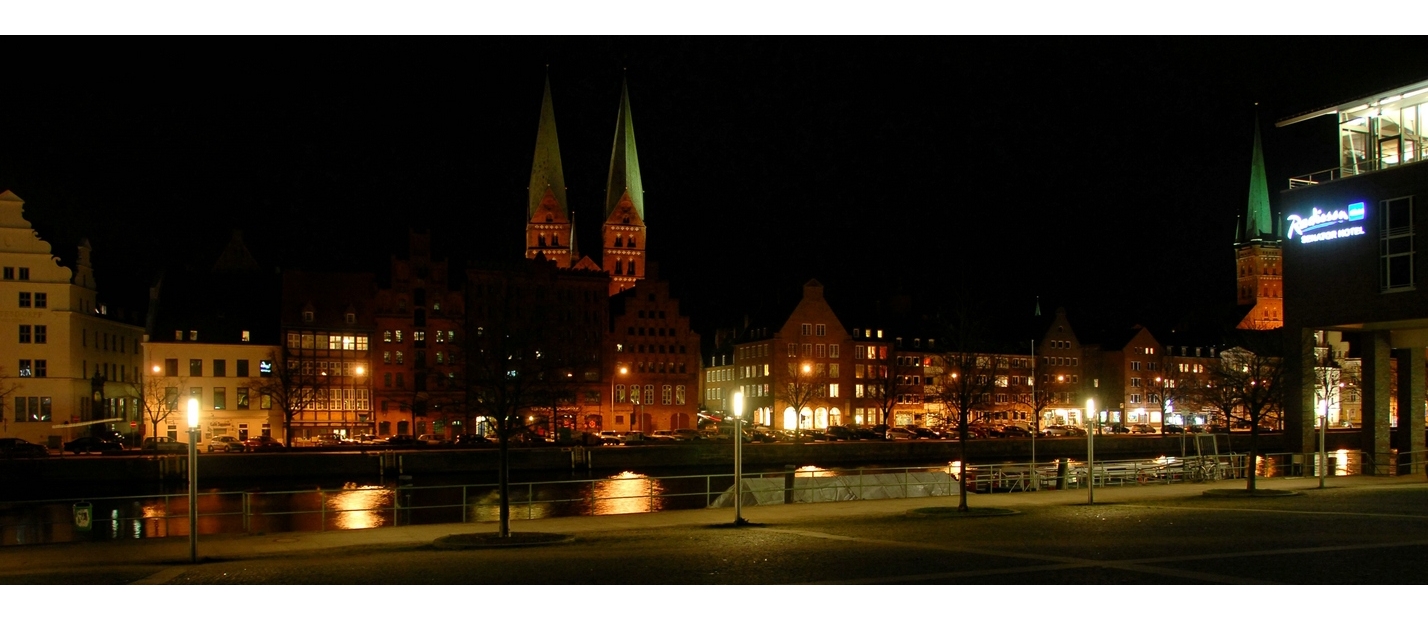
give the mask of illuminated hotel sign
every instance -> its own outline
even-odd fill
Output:
[[[1297,235],[1304,244],[1366,234],[1362,225],[1356,226],[1339,226],[1343,224],[1362,221],[1365,216],[1365,202],[1356,202],[1344,209],[1325,211],[1315,207],[1309,216],[1288,215],[1289,229],[1287,236],[1291,240]]]

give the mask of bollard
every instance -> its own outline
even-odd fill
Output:
[[[1067,459],[1058,459],[1056,479],[1056,490],[1063,490],[1066,488],[1067,472]]]
[[[784,503],[789,504],[793,503],[793,493],[795,477],[796,466],[792,465],[785,465],[785,474]]]

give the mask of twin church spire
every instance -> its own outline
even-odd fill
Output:
[[[602,269],[611,276],[611,296],[632,286],[645,275],[645,235],[643,194],[627,84],[623,82],[607,181],[601,262],[598,267],[593,260],[579,255],[573,225],[574,215],[567,200],[549,81],[547,76],[528,193],[528,221],[526,233],[526,257],[553,260],[562,268]]]

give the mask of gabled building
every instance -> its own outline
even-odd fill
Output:
[[[1131,328],[1110,333],[1103,339],[1093,356],[1094,360],[1090,367],[1095,392],[1099,395],[1096,407],[1104,415],[1100,423],[1108,425],[1150,424],[1156,427],[1162,423],[1161,403],[1153,385],[1159,374],[1163,354],[1159,343],[1147,328],[1136,324]]]
[[[24,216],[24,201],[8,189],[0,194],[0,309],[0,379],[0,433],[58,449],[63,441],[89,434],[95,426],[136,436],[143,327],[119,319],[100,299],[93,272],[88,241],[81,241],[73,268],[64,266]]]
[[[610,410],[604,415],[587,415],[585,427],[593,432],[600,429],[654,431],[697,427],[700,383],[700,336],[690,328],[689,318],[681,313],[678,300],[670,296],[668,283],[659,279],[653,266],[648,278],[642,279],[610,299],[611,328],[606,350],[605,376],[609,377],[611,387]]]
[[[1095,379],[1088,374],[1083,362],[1085,357],[1082,343],[1070,323],[1064,308],[1058,308],[1050,320],[1038,322],[1044,325],[1035,341],[1035,356],[1030,359],[1032,388],[1037,392],[1036,398],[1045,404],[1040,414],[1040,428],[1051,425],[1086,425],[1085,404],[1089,392],[1083,387],[1095,387]]]
[[[465,300],[458,283],[451,282],[448,261],[432,258],[429,233],[411,231],[408,235],[407,255],[403,258],[392,256],[389,285],[377,291],[375,311],[376,328],[379,338],[372,378],[378,435],[413,435],[433,434],[450,438],[462,417],[462,392],[456,379],[460,366],[460,343],[463,337]]]
[[[281,320],[283,360],[277,360],[273,373],[285,373],[304,396],[293,401],[300,406],[292,421],[293,437],[286,437],[285,441],[331,434],[353,437],[366,434],[391,434],[392,427],[381,428],[374,417],[372,396],[373,344],[376,322],[375,303],[377,292],[374,275],[366,273],[326,273],[287,271],[282,274]]]

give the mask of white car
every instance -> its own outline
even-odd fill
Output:
[[[428,445],[440,445],[446,443],[444,436],[433,434],[422,434],[416,440],[420,443],[424,443]]]
[[[245,452],[244,444],[235,437],[226,435],[212,437],[207,443],[206,448],[207,452],[211,453],[216,452]]]
[[[671,442],[679,440],[673,430],[655,430],[650,433],[647,438],[651,441]]]

